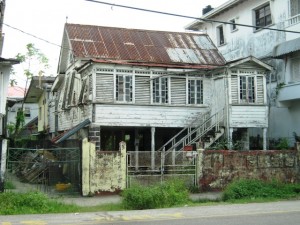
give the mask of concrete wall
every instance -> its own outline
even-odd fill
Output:
[[[82,196],[92,195],[110,192],[117,192],[126,188],[126,146],[125,142],[121,142],[119,151],[96,151],[95,144],[88,142],[87,139],[83,139],[82,158]]]
[[[299,170],[298,166],[299,158],[299,151],[293,150],[285,150],[279,151],[275,150],[271,151],[246,151],[210,150],[199,150],[199,186],[201,190],[220,190],[222,189],[231,182],[236,179],[244,178],[249,179],[258,179],[271,181],[272,180],[278,180],[283,182],[292,183],[299,181]]]

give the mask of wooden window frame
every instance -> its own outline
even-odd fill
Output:
[[[264,27],[268,26],[272,24],[272,14],[271,10],[270,3],[267,3],[255,9],[254,10],[254,23],[256,27],[255,29],[256,31],[262,29],[260,28]]]
[[[170,82],[168,77],[159,77],[153,79],[151,84],[152,86],[152,103],[157,104],[169,104],[170,102],[169,96],[170,98],[169,89],[169,82]]]
[[[115,91],[116,100],[117,102],[121,102],[132,103],[133,101],[133,75],[125,74],[116,74],[116,81],[115,86],[116,90]]]
[[[188,86],[187,84],[188,92],[187,90],[188,98],[188,102],[186,102],[190,105],[199,105],[203,104],[203,80],[197,79],[188,79]]]
[[[257,86],[256,76],[238,76],[238,83],[239,99],[239,103],[246,104],[255,104],[257,101],[257,96],[256,92]],[[245,78],[244,82],[241,80]],[[243,88],[243,84],[245,84],[245,85]],[[248,80],[252,79],[251,80],[251,81]],[[251,94],[250,92],[251,90]],[[241,83],[242,82],[244,83]]]

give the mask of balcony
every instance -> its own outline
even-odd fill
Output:
[[[297,83],[288,84],[283,86],[279,91],[278,97],[278,101],[283,103],[287,101],[298,100],[300,100],[300,82],[295,82]]]
[[[287,21],[286,27],[289,27],[294,25],[300,23],[300,14],[299,14],[297,15],[296,15],[292,17],[291,17],[288,19],[287,19],[286,23]]]

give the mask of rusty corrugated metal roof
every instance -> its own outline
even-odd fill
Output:
[[[115,63],[139,64],[156,66],[167,65],[176,65],[176,67],[193,68],[208,68],[225,65],[225,61],[209,37],[205,34],[178,32],[157,31],[108,27],[88,25],[72,24],[66,24],[65,28],[75,57],[80,57],[87,58]]]

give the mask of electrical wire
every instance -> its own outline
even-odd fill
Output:
[[[85,0],[85,1],[102,4],[107,5],[114,7],[118,7],[135,10],[153,13],[159,14],[184,18],[197,20],[206,22],[217,23],[234,25],[238,26],[247,27],[251,28],[268,30],[277,31],[283,32],[294,33],[300,34],[300,32],[299,31],[295,31],[279,29],[267,27],[257,26],[244,24],[228,22],[226,21],[221,21],[217,20],[207,19],[196,17],[183,15],[172,13],[165,12],[153,10],[142,8],[134,7],[126,5],[123,5],[105,2],[101,1],[93,0]]]

